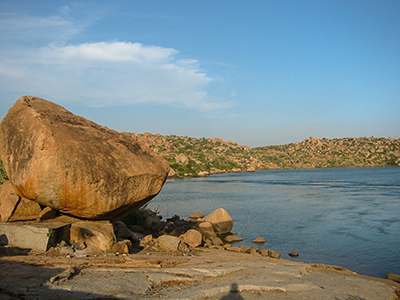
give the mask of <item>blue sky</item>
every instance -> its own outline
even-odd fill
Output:
[[[0,0],[0,115],[1,119],[19,97],[25,95],[38,96],[61,105],[73,112],[115,130],[140,133],[146,132],[195,137],[217,137],[251,147],[300,141],[311,136],[318,138],[333,138],[370,136],[400,138],[400,1],[396,0],[317,0],[201,1],[54,1]]]

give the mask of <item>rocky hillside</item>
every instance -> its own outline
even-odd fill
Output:
[[[265,167],[263,163],[253,156],[253,150],[247,146],[241,146],[233,142],[226,142],[218,138],[212,138],[208,139],[204,138],[197,138],[174,136],[163,136],[159,134],[155,135],[146,133],[144,134],[131,134],[140,142],[144,143],[168,161],[172,170],[170,176],[202,176],[226,172],[254,171]]]
[[[268,169],[322,168],[329,167],[366,167],[389,166],[400,166],[400,139],[388,138],[360,137],[360,138],[318,139],[311,137],[301,142],[282,145],[251,148],[230,141],[226,142],[218,138],[194,138],[171,135],[171,136],[154,135],[149,133],[139,134],[122,132],[128,134],[151,148],[167,160],[172,169],[170,176],[180,177],[185,176],[202,176],[227,172],[238,172]],[[0,160],[0,185],[7,178]]]
[[[318,139],[311,137],[299,143],[298,142],[285,145],[275,146],[270,146],[252,149],[257,152],[257,158],[274,168],[316,168],[339,167],[366,167],[389,166],[400,166],[400,139],[387,138],[361,137],[362,138]]]
[[[143,134],[131,134],[139,141],[143,142],[167,160],[173,170],[170,176],[201,176],[226,172],[233,172],[252,171],[266,169],[322,168],[329,167],[361,167],[400,166],[400,140],[392,138],[376,138],[372,137],[329,139],[316,139],[311,137],[301,142],[282,145],[253,148],[239,145],[231,141],[227,142],[217,138],[194,138],[188,137],[155,135],[148,133]]]

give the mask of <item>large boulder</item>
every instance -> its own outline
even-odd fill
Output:
[[[9,179],[18,195],[68,214],[87,219],[115,219],[128,212],[139,208],[159,193],[165,181],[169,171],[168,163],[144,145],[140,144],[127,134],[122,134],[75,115],[58,105],[37,97],[27,96],[20,98],[8,112],[0,124],[0,154]]]

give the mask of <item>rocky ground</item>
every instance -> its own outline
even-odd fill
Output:
[[[198,248],[187,254],[140,251],[134,254],[110,254],[80,258],[60,253],[56,249],[46,252],[40,252],[8,247],[0,247],[0,299],[56,299],[60,300],[67,299],[336,299],[346,300],[383,299],[398,299],[399,284],[393,281],[362,276],[340,267],[302,263],[256,255],[212,249]]]

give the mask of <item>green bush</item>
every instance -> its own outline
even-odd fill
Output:
[[[2,161],[0,159],[0,182],[1,186],[4,182],[8,181],[8,177],[4,168]]]

